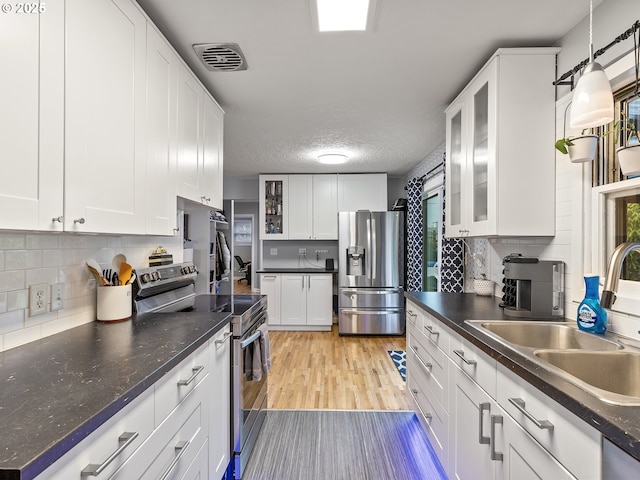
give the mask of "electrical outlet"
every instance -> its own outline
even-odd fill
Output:
[[[51,302],[51,311],[60,310],[64,308],[63,300],[64,288],[64,284],[60,283],[61,284],[55,284],[51,285],[51,296],[50,294]]]
[[[34,316],[43,314],[47,312],[47,308],[49,287],[47,284],[39,284],[35,285],[31,285],[29,288],[29,316]]]
[[[299,256],[306,256],[306,248],[299,248]]]
[[[271,248],[270,251],[270,255],[275,256],[279,255],[278,254],[278,252],[277,248]]]

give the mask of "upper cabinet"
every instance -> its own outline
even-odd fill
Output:
[[[42,14],[4,14],[0,16],[0,28],[3,40],[0,44],[0,57],[5,74],[0,77],[0,103],[2,110],[0,117],[0,162],[3,172],[0,176],[0,228],[14,229],[62,231],[63,209],[64,92],[64,2],[51,2],[43,5],[47,10]]]
[[[272,240],[289,238],[288,221],[288,212],[289,206],[288,187],[289,175],[259,175],[259,182],[260,214],[260,239],[267,239]]]
[[[388,211],[387,188],[387,174],[340,174],[338,177],[338,212],[363,210],[376,211]]]
[[[555,232],[555,164],[554,141],[555,97],[553,83],[557,48],[523,48],[519,49],[499,49],[474,78],[446,110],[446,166],[445,217],[447,237],[480,236],[553,236]]]

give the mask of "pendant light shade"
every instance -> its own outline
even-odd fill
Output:
[[[589,128],[607,124],[613,121],[614,115],[613,96],[610,83],[601,65],[594,61],[593,44],[593,4],[591,0],[590,5],[589,38],[589,58],[590,62],[586,67],[583,74],[580,78],[574,91],[571,106],[570,125],[574,128]]]
[[[579,80],[573,94],[573,98],[571,106],[570,125],[575,128],[589,128],[607,124],[613,121],[614,117],[614,106],[612,90],[609,80],[600,64],[596,62],[592,62],[587,65],[584,73]]]

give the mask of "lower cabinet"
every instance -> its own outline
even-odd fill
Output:
[[[260,278],[261,294],[267,294],[268,300],[269,326],[282,330],[330,330],[333,322],[333,278],[332,274],[299,274],[295,273],[287,274],[266,274],[262,273]]]
[[[144,479],[221,479],[230,461],[230,327],[226,326],[211,339],[170,371],[162,378],[37,477],[37,480],[80,480],[92,475],[115,480]]]
[[[407,305],[407,384],[414,409],[448,477],[462,480],[495,479],[600,479],[602,461],[601,434],[464,339],[435,318],[408,300]]]

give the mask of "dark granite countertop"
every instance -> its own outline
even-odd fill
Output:
[[[100,426],[213,336],[231,320],[230,313],[213,313],[181,312],[139,315],[130,321],[115,323],[92,322],[43,339],[0,353],[0,479],[32,479]]]
[[[473,294],[441,293],[421,292],[423,293],[405,293],[406,297],[440,320],[447,326],[485,352],[536,388],[566,408],[578,417],[603,434],[602,435],[640,461],[640,406],[618,406],[603,401],[540,366],[490,337],[465,324],[464,320],[514,320],[514,318],[506,316],[498,305],[500,301],[497,297],[486,297]]]
[[[304,267],[300,268],[296,267],[279,267],[275,268],[264,268],[257,271],[257,273],[267,273],[265,274],[274,273],[298,273],[305,274],[338,273],[338,269],[331,270],[327,270],[323,268],[316,268]]]

